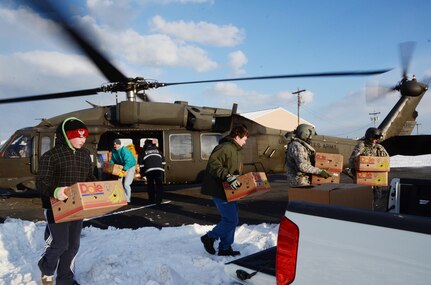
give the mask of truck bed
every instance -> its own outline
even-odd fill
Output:
[[[429,285],[431,278],[431,219],[427,217],[380,212],[298,201],[290,201],[285,216],[299,227],[299,240],[297,258],[296,275],[293,284],[418,284]],[[226,264],[226,272],[238,279],[238,269],[242,276],[252,277],[241,282],[245,284],[276,284],[275,277],[275,265],[276,247],[258,253],[238,259]]]

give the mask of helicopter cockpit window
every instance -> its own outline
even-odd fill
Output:
[[[191,134],[174,134],[169,136],[169,151],[170,159],[174,161],[175,160],[191,160],[193,156],[193,145],[192,138]]]
[[[51,137],[47,136],[43,136],[41,139],[41,155],[42,155],[46,152],[51,149]]]
[[[201,158],[204,160],[208,160],[212,151],[213,150],[215,146],[217,146],[219,141],[222,137],[222,135],[220,134],[216,134],[211,133],[207,134],[201,134]]]
[[[11,140],[9,144],[6,148],[4,152],[4,157],[9,158],[23,158],[30,157],[32,144],[32,139],[30,135],[28,135],[20,134]]]

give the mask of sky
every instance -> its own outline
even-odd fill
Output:
[[[415,75],[420,82],[431,78],[431,38],[428,21],[431,1],[373,0],[352,1],[334,0],[323,1],[315,0],[264,1],[252,0],[223,1],[219,0],[66,0],[63,8],[71,13],[81,29],[88,33],[94,45],[105,54],[120,71],[129,77],[142,77],[163,82],[177,82],[229,78],[309,73],[393,69],[382,75],[354,77],[308,78],[229,82],[172,86],[146,91],[151,100],[163,102],[186,101],[191,105],[230,108],[236,102],[240,113],[282,107],[297,115],[297,96],[291,93],[305,89],[301,94],[300,116],[315,125],[318,133],[343,137],[361,137],[367,128],[382,121],[400,96],[395,91],[373,103],[366,103],[364,92],[366,86],[395,86],[402,75],[399,44],[408,40],[416,43],[408,70],[408,76]],[[108,82],[89,60],[66,39],[52,22],[22,5],[23,1],[3,0],[0,5],[0,98],[6,98],[96,88]],[[37,102],[0,105],[0,141],[5,140],[17,129],[36,125],[41,119],[91,107],[86,101],[100,105],[114,105],[117,100],[125,100],[125,94],[102,93],[98,95]],[[428,92],[418,107],[419,116],[414,134],[431,134],[431,104]],[[374,123],[370,113],[379,113]]]
[[[213,228],[214,225],[207,225],[191,224],[178,227],[164,227],[160,229],[152,227],[145,227],[134,230],[130,229],[119,229],[111,227],[105,230],[92,227],[84,227],[81,237],[81,246],[76,259],[76,279],[82,284],[92,284],[97,285],[116,284],[177,285],[181,284],[194,285],[212,284],[210,285],[234,284],[232,279],[224,272],[224,263],[234,260],[234,257],[225,257],[213,256],[206,253],[200,241],[200,237]],[[39,284],[40,274],[37,263],[43,251],[44,242],[43,235],[46,224],[43,220],[36,222],[17,219],[8,219],[0,225],[0,285],[34,285]],[[256,225],[241,224],[237,227],[233,248],[240,251],[242,257],[276,245],[278,232],[278,224],[271,224],[263,223]],[[397,156],[391,157],[391,167],[431,166],[431,155],[413,156],[415,157]],[[319,284],[319,275],[316,280],[313,284]],[[372,275],[369,280],[374,280]]]

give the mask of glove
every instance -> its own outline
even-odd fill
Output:
[[[329,174],[325,169],[322,169],[318,175],[319,176],[325,178],[325,179],[331,176],[330,172]]]
[[[54,197],[58,200],[63,201],[67,199],[68,199],[68,195],[64,192],[70,188],[68,187],[57,187],[54,192]]]
[[[241,184],[237,179],[238,175],[234,175],[228,174],[226,177],[226,182],[228,182],[230,186],[231,189],[234,190],[238,189],[241,185]]]
[[[123,177],[125,176],[127,171],[123,170],[119,171],[119,172],[117,176],[122,178]]]

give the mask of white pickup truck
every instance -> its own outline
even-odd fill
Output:
[[[431,180],[415,179],[393,179],[389,194],[388,212],[381,212],[298,201],[289,202],[285,215],[281,220],[279,227],[277,246],[233,261],[226,264],[225,271],[237,281],[244,284],[302,284],[311,285],[315,284],[348,285],[354,284],[427,285],[431,284]]]

